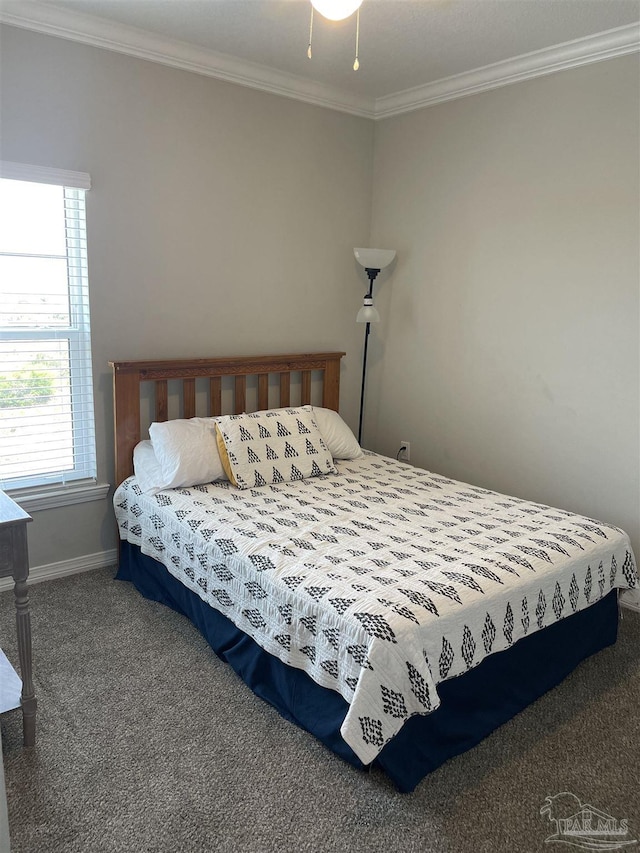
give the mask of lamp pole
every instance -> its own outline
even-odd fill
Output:
[[[366,372],[368,345],[368,341],[370,332],[370,322],[366,321],[365,331],[363,357],[363,362],[359,418],[358,443],[361,444],[362,438],[362,432],[364,405],[365,388],[366,380]],[[365,298],[366,299],[372,300],[373,288],[374,281],[381,269],[369,268],[365,268],[369,281],[369,290]]]
[[[358,444],[361,444],[362,438],[363,411],[364,403],[365,386],[366,376],[367,348],[368,350],[368,339],[370,332],[370,323],[367,321],[365,329],[362,378],[360,404],[358,439]]]

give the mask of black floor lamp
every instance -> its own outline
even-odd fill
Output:
[[[370,331],[370,324],[381,321],[377,310],[373,305],[373,283],[380,271],[388,266],[394,259],[396,255],[396,250],[358,248],[354,248],[354,255],[359,264],[364,267],[369,281],[368,291],[364,298],[363,306],[356,317],[356,322],[366,324],[365,329],[360,407],[358,437],[358,442],[361,445],[364,404],[368,342]]]

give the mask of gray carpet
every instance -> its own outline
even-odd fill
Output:
[[[544,842],[555,828],[539,811],[546,796],[565,791],[616,817],[629,819],[629,838],[640,838],[640,616],[625,610],[618,644],[582,664],[567,680],[468,753],[453,760],[425,779],[413,795],[402,795],[378,772],[367,774],[351,768],[254,696],[213,652],[186,619],[139,596],[131,585],[114,581],[110,569],[31,586],[35,682],[39,704],[36,751],[22,750],[20,712],[1,717],[12,853],[112,853],[146,851],[161,853],[258,853],[415,851],[421,853],[527,853],[559,848]],[[12,593],[0,594],[0,638],[9,656],[16,657]]]

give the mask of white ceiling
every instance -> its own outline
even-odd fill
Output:
[[[309,0],[38,0],[1,0],[0,19],[10,23],[178,65],[266,89],[374,117],[424,105],[441,92],[464,94],[491,80],[496,85],[575,64],[639,50],[640,0],[364,0],[360,12],[360,71],[353,72],[355,17],[336,23],[314,15],[313,60],[306,58],[310,11]]]

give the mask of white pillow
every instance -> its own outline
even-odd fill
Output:
[[[162,483],[159,488],[185,487],[227,479],[220,458],[216,442],[215,427],[216,418],[191,418],[152,423],[149,429],[150,438],[156,458],[162,472]]]
[[[316,423],[331,454],[334,459],[355,459],[364,455],[362,450],[350,428],[336,411],[327,408],[313,407]]]
[[[137,444],[134,450],[133,457],[134,473],[139,485],[143,492],[152,495],[163,489],[163,482],[162,469],[157,459],[150,440],[144,440]]]

